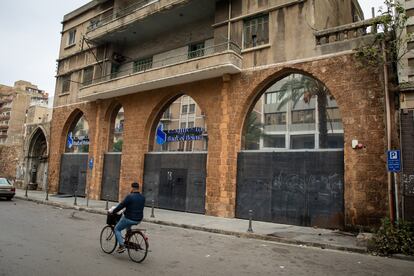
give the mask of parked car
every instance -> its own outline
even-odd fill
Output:
[[[8,200],[10,200],[14,197],[15,193],[15,188],[11,182],[8,179],[4,178],[0,178],[0,197],[4,197]]]

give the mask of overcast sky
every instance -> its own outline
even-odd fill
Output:
[[[21,79],[29,81],[39,86],[40,89],[45,90],[50,94],[54,94],[55,82],[56,60],[58,57],[60,39],[61,23],[63,15],[90,1],[88,0],[0,0],[0,84],[12,86],[15,81]],[[367,19],[371,17],[371,7],[378,8],[383,2],[383,0],[359,0]]]

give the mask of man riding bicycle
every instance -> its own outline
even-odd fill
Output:
[[[116,239],[119,245],[117,252],[121,253],[125,251],[124,241],[122,236],[121,231],[125,229],[131,229],[131,226],[139,224],[143,218],[143,211],[145,203],[145,198],[139,191],[139,183],[135,182],[131,184],[131,193],[125,197],[125,199],[114,209],[110,212],[115,214],[125,208],[123,215],[119,221],[116,225],[114,229]]]

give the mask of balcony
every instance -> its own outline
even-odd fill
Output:
[[[139,0],[129,6],[119,9],[114,9],[111,15],[101,18],[97,18],[91,21],[86,34],[87,39],[97,44],[114,43],[131,43],[131,41],[146,41],[163,33],[173,31],[182,26],[195,23],[207,18],[214,18],[215,10],[215,1],[209,0]]]
[[[375,36],[380,30],[378,22],[379,22],[378,18],[373,18],[371,19],[365,20],[332,28],[324,30],[318,31],[314,33],[316,41],[317,48],[324,54],[334,53],[341,51],[353,50],[359,47],[364,44],[368,44],[374,40]]]
[[[10,115],[0,115],[0,121],[5,121],[10,120]]]
[[[219,77],[226,74],[236,74],[241,72],[242,64],[242,58],[240,54],[240,49],[236,44],[229,42],[199,49],[188,53],[169,57],[162,59],[155,59],[155,56],[144,64],[136,64],[136,62],[130,62],[122,64],[121,68],[126,68],[115,73],[110,74],[100,78],[92,80],[92,84],[80,88],[80,98],[83,100],[93,100],[110,98],[165,87],[208,79]],[[162,54],[157,56],[163,56]]]
[[[10,127],[7,125],[0,125],[0,130],[5,130],[6,128],[6,130]]]

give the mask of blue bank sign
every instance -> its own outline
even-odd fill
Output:
[[[164,125],[160,124],[157,129],[156,134],[156,142],[161,145],[167,143],[171,142],[188,141],[202,140],[202,136],[204,131],[204,128],[199,127],[187,128],[177,129],[167,130],[163,130],[163,126]]]
[[[400,172],[401,170],[401,154],[400,150],[391,150],[387,152],[387,163],[388,171],[391,172]]]
[[[70,149],[74,146],[89,145],[90,143],[89,137],[87,135],[85,136],[76,136],[74,137],[72,132],[69,132],[67,140],[67,147]]]

